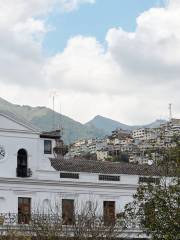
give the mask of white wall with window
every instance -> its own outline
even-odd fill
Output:
[[[0,113],[0,177],[6,177],[4,178],[13,177],[17,177],[19,174],[19,177],[26,177],[26,175],[33,178],[37,178],[37,170],[42,169],[47,169],[51,171],[55,171],[50,165],[49,158],[54,156],[53,153],[53,148],[55,145],[55,139],[44,139],[40,138],[40,132],[36,129],[34,129],[27,124],[15,121],[11,116],[4,114]]]
[[[136,190],[139,182],[139,175],[142,171],[141,177],[144,177],[143,171],[147,177],[147,169],[143,170],[143,166],[139,166],[138,170],[136,165],[123,167],[121,163],[112,163],[100,161],[88,161],[84,162],[78,161],[77,162],[55,158],[54,157],[53,149],[56,145],[56,139],[50,134],[42,134],[35,128],[28,123],[20,120],[10,114],[0,112],[0,213],[14,213],[18,214],[18,223],[28,223],[30,213],[38,211],[48,211],[49,207],[56,208],[62,216],[66,224],[71,224],[73,221],[73,211],[80,211],[86,203],[93,203],[98,205],[98,211],[107,218],[107,225],[110,217],[111,221],[117,216],[116,215],[123,211],[125,204],[132,200],[132,197]]]

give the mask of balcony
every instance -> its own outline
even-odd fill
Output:
[[[26,168],[16,168],[16,177],[20,177],[24,178],[31,177],[32,176],[32,172],[30,168],[24,169]]]

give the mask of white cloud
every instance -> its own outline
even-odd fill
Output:
[[[105,51],[102,45],[95,40],[97,39],[90,37],[86,37],[78,36],[69,40],[67,46],[62,53],[60,53],[50,59],[45,67],[46,74],[47,80],[52,80],[50,84],[67,91],[68,90],[79,92],[95,93],[102,92],[118,92],[117,89],[116,84],[119,84],[117,80],[121,76],[120,70],[110,57]],[[111,86],[110,81],[112,81],[112,85]]]
[[[55,6],[60,9],[63,9],[67,6],[72,10],[77,8],[79,4],[86,3],[93,3],[92,0],[45,0],[5,0],[0,0],[0,43],[1,41],[0,48],[1,53],[0,58],[0,69],[1,73],[0,77],[0,81],[9,84],[15,84],[20,85],[24,84],[27,86],[38,86],[40,85],[46,87],[46,83],[44,80],[43,68],[46,60],[43,56],[42,46],[42,42],[45,34],[48,32],[49,28],[44,21],[43,16],[45,16],[52,11]]]
[[[71,11],[78,8],[79,5],[85,3],[89,3],[91,4],[95,2],[95,0],[0,0],[0,16],[1,22],[0,20],[0,25],[5,24],[13,24],[20,21],[24,21],[32,17],[37,17],[45,15],[50,12],[52,11],[55,6],[60,9],[63,10]]]
[[[78,7],[80,4],[87,3],[91,3],[91,4],[95,3],[95,0],[59,0],[61,4],[62,10],[69,11],[71,11],[75,9],[78,9]]]
[[[137,27],[136,32],[132,33],[128,33],[120,29],[110,29],[107,35],[107,40],[109,44],[109,50],[118,63],[129,72],[138,76],[145,78],[145,83],[150,77],[150,82],[153,76],[157,79],[164,82],[166,79],[168,82],[171,77],[173,81],[177,80],[180,73],[180,64],[179,60],[180,54],[180,4],[179,7],[173,8],[169,7],[165,8],[157,8],[151,9],[141,15],[137,20]]]
[[[14,95],[17,102],[22,100],[27,104],[49,104],[47,100],[48,89],[56,88],[60,93],[59,99],[64,107],[64,113],[79,120],[85,121],[94,115],[101,114],[129,123],[137,123],[150,121],[157,117],[166,115],[168,102],[174,103],[174,109],[180,118],[179,94],[180,84],[180,4],[180,0],[170,0],[168,4],[163,8],[153,8],[141,14],[137,19],[137,27],[135,32],[127,32],[120,28],[115,28],[109,29],[106,38],[107,48],[98,42],[95,37],[89,37],[77,36],[70,39],[64,51],[58,53],[50,58],[45,58],[42,53],[42,41],[48,29],[48,27],[41,16],[48,14],[52,10],[55,5],[66,11],[77,9],[79,5],[86,2],[94,3],[94,0],[31,0],[27,1],[23,0],[5,1],[0,0],[0,16],[2,20],[0,24],[0,39],[1,43],[0,48],[1,53],[0,58],[0,88],[5,91],[6,85],[10,94],[2,93],[11,100]],[[26,92],[21,93],[24,88],[30,96],[33,92],[34,98],[27,98]],[[13,88],[16,93],[12,94]]]

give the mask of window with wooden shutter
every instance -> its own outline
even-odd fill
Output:
[[[31,198],[25,198],[19,197],[18,200],[18,223],[21,224],[29,224],[30,219],[31,215]]]
[[[104,201],[103,204],[103,208],[104,224],[107,225],[113,225],[115,222],[115,201]]]
[[[73,225],[75,219],[74,214],[74,200],[68,199],[62,199],[62,214],[63,224],[68,225]]]

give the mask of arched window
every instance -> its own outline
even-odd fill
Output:
[[[27,151],[24,149],[20,149],[17,154],[17,177],[28,177],[28,173],[27,158]]]

